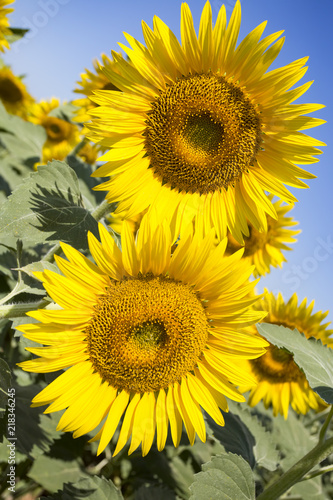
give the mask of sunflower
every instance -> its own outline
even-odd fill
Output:
[[[306,91],[311,83],[289,90],[306,73],[305,57],[273,71],[266,72],[284,44],[280,31],[260,40],[266,23],[260,24],[236,47],[241,17],[241,8],[238,0],[227,26],[225,6],[220,10],[214,27],[210,3],[205,4],[201,18],[198,38],[195,32],[191,13],[187,4],[183,3],[181,9],[181,45],[172,32],[159,18],[155,17],[153,30],[143,23],[144,46],[130,35],[124,34],[131,48],[120,44],[130,61],[113,52],[114,66],[102,68],[105,74],[122,92],[96,91],[93,100],[100,106],[91,110],[92,120],[89,137],[102,146],[111,148],[101,159],[108,162],[95,172],[98,177],[112,176],[110,180],[100,185],[98,189],[107,191],[108,202],[119,201],[118,212],[126,211],[129,218],[149,207],[170,221],[175,237],[179,234],[180,226],[196,218],[195,224],[206,233],[214,226],[220,241],[230,231],[236,240],[243,244],[242,234],[249,236],[247,220],[259,231],[267,231],[267,214],[276,219],[276,211],[264,191],[272,193],[288,203],[297,201],[283,184],[301,188],[308,187],[301,179],[310,179],[314,176],[295,165],[319,161],[313,156],[322,153],[316,147],[324,144],[299,131],[321,124],[325,121],[303,115],[324,107],[318,104],[290,104]]]
[[[80,136],[78,127],[66,120],[53,116],[52,111],[60,106],[59,99],[53,98],[49,101],[42,101],[39,103],[35,103],[31,110],[31,115],[27,118],[34,123],[43,126],[47,134],[47,139],[43,147],[43,154],[42,163],[44,164],[53,159],[60,160],[64,160],[66,157],[80,141]]]
[[[99,155],[98,147],[94,144],[88,142],[83,145],[83,147],[78,151],[77,155],[85,162],[92,165],[95,164]]]
[[[45,289],[62,309],[33,311],[28,314],[40,322],[20,326],[26,337],[47,346],[27,349],[40,357],[19,364],[23,369],[32,372],[50,372],[69,368],[33,399],[33,406],[50,404],[45,413],[66,409],[57,428],[74,432],[74,437],[80,437],[103,423],[93,440],[99,440],[98,454],[102,452],[113,437],[119,422],[123,416],[115,454],[121,450],[131,435],[130,454],[141,444],[143,456],[150,450],[156,430],[158,450],[164,449],[169,422],[174,445],[178,447],[183,423],[192,445],[196,434],[205,441],[205,426],[200,406],[206,410],[218,424],[225,425],[220,409],[227,411],[226,397],[239,401],[245,400],[235,385],[253,382],[252,376],[239,370],[238,363],[240,359],[254,358],[264,353],[267,342],[260,337],[242,332],[242,327],[253,323],[264,315],[250,307],[256,299],[248,296],[255,283],[247,281],[253,269],[241,257],[241,252],[223,259],[225,244],[214,246],[214,233],[210,232],[204,239],[195,236],[182,240],[171,257],[170,251],[172,242],[169,228],[165,223],[152,225],[146,214],[141,224],[136,243],[126,221],[122,230],[122,253],[106,229],[99,225],[101,244],[92,234],[88,234],[89,247],[96,264],[68,245],[62,244],[62,249],[68,260],[56,256],[58,266],[64,276],[47,270],[35,275],[43,281]]]
[[[6,38],[6,36],[11,35],[12,32],[9,28],[9,22],[7,18],[7,15],[11,13],[15,9],[9,8],[6,7],[11,4],[15,1],[13,0],[0,0],[0,52],[4,52],[6,47],[8,50],[10,47],[8,42]]]
[[[297,413],[304,414],[311,408],[319,412],[325,407],[325,403],[310,387],[303,373],[293,360],[293,356],[285,350],[270,344],[268,350],[262,357],[244,362],[241,367],[246,371],[246,364],[249,371],[256,379],[257,384],[254,388],[249,385],[240,387],[241,392],[251,391],[248,400],[250,406],[254,406],[262,399],[267,409],[272,404],[274,416],[280,413],[287,419],[289,403]],[[325,346],[333,347],[333,331],[327,328],[330,323],[322,324],[328,313],[320,311],[313,314],[314,300],[307,306],[307,299],[303,300],[298,307],[298,298],[295,292],[286,304],[281,294],[276,297],[266,291],[264,298],[255,304],[254,308],[268,313],[262,322],[281,325],[292,329],[296,329],[308,338],[313,337],[322,341]]]
[[[9,66],[3,65],[0,68],[0,99],[8,113],[14,114],[25,119],[27,116],[28,111],[34,101],[34,100],[27,90],[21,78],[17,76],[15,76]]]
[[[277,214],[277,219],[273,219],[271,216],[267,215],[267,231],[260,232],[254,228],[252,224],[248,222],[249,230],[249,236],[244,238],[244,253],[243,258],[248,259],[251,264],[255,265],[254,276],[262,276],[270,272],[270,267],[282,267],[282,263],[287,262],[281,250],[287,251],[292,249],[285,243],[292,243],[297,240],[293,237],[301,232],[298,230],[288,229],[299,223],[292,218],[285,215],[291,210],[292,205],[282,204],[281,200],[277,200],[272,204]],[[228,243],[226,253],[231,254],[238,250],[241,246],[233,237],[229,232],[228,237]],[[272,200],[272,195],[268,197]]]
[[[101,54],[102,62],[101,64],[97,58],[93,62],[94,72],[86,69],[86,73],[81,74],[81,80],[77,82],[80,88],[76,88],[73,92],[82,94],[86,97],[73,100],[73,104],[79,107],[75,120],[75,121],[83,123],[90,120],[90,116],[86,113],[97,105],[88,98],[93,95],[94,91],[99,90],[118,90],[116,86],[112,84],[102,70],[102,67],[107,68],[111,68],[115,65],[110,58],[104,54]]]

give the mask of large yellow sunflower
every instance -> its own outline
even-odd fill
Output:
[[[64,160],[66,157],[80,141],[80,136],[78,127],[66,120],[51,115],[51,111],[59,107],[60,103],[58,99],[53,98],[49,101],[42,101],[33,105],[31,112],[28,118],[31,122],[35,123],[44,127],[47,134],[47,139],[43,147],[43,154],[42,163],[44,164],[53,159],[60,160]]]
[[[267,191],[290,203],[297,200],[284,186],[307,187],[301,178],[308,179],[315,177],[296,165],[316,162],[314,155],[321,153],[316,147],[324,144],[299,131],[321,124],[323,120],[303,115],[324,107],[318,104],[291,104],[309,88],[311,82],[290,90],[305,74],[307,57],[270,72],[266,72],[285,42],[278,32],[261,39],[266,23],[259,24],[236,48],[241,18],[241,8],[238,0],[227,26],[225,6],[219,11],[216,23],[212,26],[212,13],[209,1],[205,4],[201,18],[198,38],[195,32],[191,13],[187,4],[183,3],[181,9],[181,45],[167,26],[158,17],[154,18],[153,30],[143,23],[145,46],[126,33],[126,38],[131,48],[119,44],[129,58],[129,63],[117,53],[113,53],[115,66],[102,68],[105,74],[122,92],[98,91],[92,99],[100,106],[91,110],[92,120],[90,138],[105,147],[111,148],[101,159],[108,161],[95,174],[99,176],[111,176],[110,180],[100,185],[98,189],[108,191],[107,198],[110,202],[119,201],[119,212],[127,211],[128,218],[150,207],[169,219],[177,238],[181,225],[195,217],[196,228],[201,228],[205,233],[214,226],[220,241],[226,234],[228,229],[239,242],[243,242],[242,234],[249,236],[247,220],[258,230],[267,230],[266,213],[276,219],[276,210],[263,191]]]
[[[7,15],[11,13],[15,9],[9,8],[6,7],[11,4],[15,1],[13,0],[0,0],[0,52],[4,52],[6,47],[8,50],[10,47],[6,37],[7,36],[11,34],[11,30],[9,28],[9,22],[7,18]]]
[[[94,91],[99,90],[118,90],[116,86],[112,84],[103,71],[102,67],[110,69],[115,66],[114,62],[109,57],[104,54],[101,54],[102,62],[101,64],[97,58],[93,62],[94,72],[86,69],[86,73],[81,74],[81,80],[76,83],[80,86],[73,91],[84,95],[85,97],[73,101],[73,104],[79,107],[75,120],[82,123],[86,122],[90,120],[90,116],[87,112],[97,106],[89,97],[93,95]]]
[[[249,385],[240,387],[241,392],[251,391],[248,400],[250,406],[254,406],[262,399],[267,409],[272,404],[274,416],[280,413],[287,419],[289,404],[296,412],[304,414],[311,408],[317,411],[323,410],[325,403],[310,387],[303,373],[293,360],[293,356],[285,350],[271,344],[266,353],[261,357],[255,360],[244,361],[241,368],[245,370],[247,365],[249,371],[256,379],[257,384],[254,388]],[[314,301],[307,305],[307,299],[303,300],[298,307],[298,298],[296,293],[285,303],[281,294],[276,297],[271,293],[266,292],[264,298],[256,303],[254,308],[268,313],[262,322],[281,325],[292,329],[296,329],[308,338],[313,337],[322,341],[325,346],[333,347],[333,330],[327,329],[330,323],[322,324],[329,311],[324,313],[320,311],[312,314]]]
[[[29,110],[34,101],[33,97],[29,93],[25,85],[20,77],[14,75],[9,66],[3,65],[0,68],[0,99],[7,111],[8,112],[26,119]]]
[[[201,407],[205,409],[219,425],[225,425],[220,409],[227,411],[226,397],[239,401],[246,400],[234,386],[253,382],[253,377],[239,369],[239,360],[258,357],[264,353],[267,342],[257,336],[243,332],[240,328],[253,323],[265,314],[250,307],[256,299],[248,296],[255,282],[248,282],[252,269],[241,257],[241,252],[223,259],[224,242],[215,248],[213,231],[203,239],[196,235],[182,240],[171,257],[172,241],[169,228],[165,223],[152,225],[146,215],[141,224],[136,243],[126,221],[122,233],[122,253],[105,228],[100,224],[100,243],[92,234],[88,235],[89,247],[96,264],[68,245],[63,244],[62,248],[68,260],[56,256],[58,265],[64,276],[48,271],[36,274],[43,282],[48,293],[60,306],[59,310],[41,310],[28,313],[40,323],[19,326],[27,338],[47,346],[27,349],[40,357],[19,364],[25,370],[35,372],[50,372],[69,368],[33,399],[33,406],[50,404],[46,413],[66,409],[57,428],[74,432],[74,438],[83,435],[104,423],[93,440],[100,440],[98,453],[102,452],[112,438],[123,415],[115,454],[120,451],[132,435],[129,454],[141,444],[143,456],[150,450],[156,430],[158,450],[164,449],[169,423],[174,444],[178,447],[183,423],[192,445],[196,434],[205,441],[205,428]]]
[[[282,263],[287,261],[281,250],[287,251],[292,249],[285,243],[292,243],[296,241],[295,236],[300,233],[300,230],[289,229],[299,223],[292,218],[285,215],[291,210],[292,205],[283,204],[280,199],[272,203],[277,215],[277,219],[273,219],[271,216],[267,215],[267,231],[260,232],[254,228],[252,224],[248,222],[249,230],[249,236],[244,238],[244,253],[243,258],[248,259],[251,264],[255,265],[254,276],[262,276],[270,272],[270,267],[282,267]],[[228,243],[226,253],[231,254],[238,250],[242,247],[229,232],[228,237]]]

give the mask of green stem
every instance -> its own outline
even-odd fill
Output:
[[[319,435],[319,444],[324,442],[325,441],[326,433],[333,415],[333,405],[332,405],[329,412],[321,429]]]
[[[317,414],[310,420],[305,423],[304,422],[304,427],[307,428],[311,428],[313,424],[327,416],[330,411],[330,406],[323,411]]]
[[[19,294],[21,289],[21,285],[18,281],[15,286],[13,290],[7,295],[0,300],[0,306],[5,303],[11,299],[15,296]]]
[[[59,243],[58,243],[52,247],[45,255],[42,260],[45,261],[49,262],[53,262],[54,258],[54,255],[57,255],[61,253],[61,247]]]
[[[304,477],[312,468],[322,461],[333,452],[333,437],[324,442],[320,442],[306,455],[281,476],[277,481],[270,486],[262,493],[257,498],[257,500],[276,500],[285,492]]]
[[[88,141],[84,138],[81,142],[77,144],[75,148],[72,150],[68,156],[73,156],[77,155],[87,142]]]
[[[44,307],[50,303],[48,300],[43,299],[37,302],[22,303],[16,304],[8,304],[0,306],[0,319],[9,319],[25,316],[26,313],[32,310],[36,310]]]
[[[92,217],[96,219],[98,221],[107,213],[111,211],[112,207],[113,206],[109,204],[107,200],[103,200],[97,208],[91,213]]]
[[[333,471],[333,465],[329,465],[329,466],[324,467],[311,473],[310,473],[301,480],[302,481],[308,480],[321,475],[325,474],[325,473]]]

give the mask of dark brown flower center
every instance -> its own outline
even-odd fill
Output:
[[[202,302],[190,286],[167,278],[147,275],[119,282],[113,282],[105,294],[101,297],[95,309],[95,313],[86,330],[89,357],[96,371],[113,386],[135,392],[155,391],[169,386],[195,367],[208,339],[208,322]]]
[[[181,191],[204,194],[233,185],[253,163],[261,142],[261,123],[257,109],[240,88],[223,77],[211,74],[201,74],[182,78],[166,88],[152,104],[147,120],[145,148],[155,174],[162,183]]]

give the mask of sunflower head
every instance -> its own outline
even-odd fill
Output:
[[[114,66],[113,62],[109,57],[104,54],[101,55],[102,63],[97,58],[93,62],[93,71],[86,69],[86,72],[81,74],[81,80],[77,82],[78,86],[74,91],[76,93],[81,94],[85,97],[73,101],[74,105],[78,106],[77,115],[76,113],[75,121],[82,123],[89,121],[90,117],[88,111],[96,107],[96,104],[88,98],[93,95],[96,90],[109,90],[118,91],[117,87],[111,82],[103,72],[102,67],[106,68],[110,68]]]
[[[15,1],[13,0],[0,0],[0,51],[3,52],[10,47],[6,37],[7,36],[12,34],[12,32],[9,28],[9,22],[7,18],[8,14],[9,14],[15,10],[7,6],[11,4]]]
[[[53,116],[52,111],[60,105],[59,99],[53,98],[49,101],[42,101],[39,103],[35,103],[28,118],[33,123],[43,126],[47,134],[47,138],[43,148],[43,155],[42,162],[44,164],[53,159],[60,160],[64,160],[66,157],[80,141],[80,136],[78,127],[64,119]]]
[[[183,423],[192,445],[196,434],[205,441],[205,427],[201,408],[205,409],[219,425],[225,425],[220,409],[227,411],[226,397],[239,401],[246,400],[235,386],[253,381],[252,377],[238,368],[239,360],[256,358],[264,353],[267,342],[258,336],[242,331],[244,327],[261,319],[265,313],[250,308],[257,299],[250,293],[256,283],[247,281],[253,269],[238,254],[223,258],[225,245],[215,246],[213,231],[204,238],[189,234],[171,255],[172,240],[168,224],[152,224],[147,215],[143,218],[136,241],[126,221],[121,232],[122,253],[106,229],[100,224],[100,242],[89,232],[89,247],[95,263],[67,245],[61,245],[67,259],[56,257],[62,275],[49,271],[36,274],[49,294],[58,304],[59,309],[34,311],[28,314],[39,322],[20,326],[26,337],[45,345],[27,349],[38,357],[20,364],[23,369],[34,372],[49,372],[69,368],[33,399],[33,406],[49,405],[46,413],[67,408],[57,428],[74,432],[74,438],[90,432],[102,422],[102,427],[93,440],[100,440],[98,453],[102,452],[112,438],[123,415],[115,453],[119,452],[131,436],[130,453],[142,443],[142,454],[149,453],[155,434],[158,450],[164,449],[169,425],[175,447],[179,444]]]
[[[34,101],[32,97],[28,92],[21,78],[14,75],[10,67],[3,65],[0,69],[0,99],[8,113],[14,114],[23,118],[27,118],[28,111]]]
[[[305,115],[322,107],[316,104],[291,104],[309,88],[310,82],[293,88],[306,72],[306,57],[272,71],[267,71],[281,50],[284,40],[279,32],[262,38],[266,23],[262,23],[237,44],[241,18],[241,2],[237,1],[228,24],[225,9],[222,5],[214,25],[210,3],[205,4],[200,21],[199,34],[195,32],[192,16],[187,4],[183,3],[181,9],[181,41],[158,17],[154,18],[152,29],[143,23],[145,46],[129,35],[125,35],[129,46],[120,44],[128,59],[113,51],[113,63],[100,67],[106,78],[122,92],[102,91],[97,85],[92,100],[99,106],[91,109],[92,123],[87,125],[91,139],[109,151],[101,158],[107,162],[95,175],[112,178],[97,188],[106,192],[109,202],[119,202],[119,209],[129,219],[148,208],[156,210],[160,217],[167,217],[176,240],[181,230],[193,219],[205,234],[215,227],[219,241],[229,233],[242,245],[250,223],[256,231],[267,231],[267,215],[274,219],[278,218],[275,207],[265,193],[270,193],[289,203],[297,201],[284,185],[302,188],[308,186],[300,179],[311,179],[313,175],[300,168],[298,164],[314,163],[323,143],[303,134],[303,130],[324,122]]]
[[[281,414],[287,419],[289,404],[296,412],[304,414],[311,408],[320,412],[326,405],[321,399],[310,387],[303,373],[294,362],[292,354],[285,350],[270,344],[265,354],[257,359],[246,361],[249,370],[256,377],[257,387],[245,386],[240,388],[242,392],[250,390],[249,403],[253,407],[262,399],[266,407],[272,405],[274,415]],[[333,347],[333,330],[328,329],[329,323],[322,324],[328,313],[318,312],[313,314],[314,301],[308,305],[305,298],[298,306],[298,298],[296,293],[285,303],[280,293],[277,297],[266,291],[265,297],[253,305],[255,309],[268,312],[262,322],[281,325],[304,334],[308,338],[313,337],[322,341],[325,346]]]
[[[99,155],[99,151],[95,144],[89,143],[91,142],[86,142],[81,149],[77,153],[80,158],[85,162],[92,165],[95,164]]]
[[[267,230],[260,232],[254,228],[252,224],[248,222],[249,236],[244,236],[244,252],[243,257],[249,260],[251,264],[255,265],[254,276],[262,276],[270,272],[270,267],[282,267],[282,263],[287,261],[282,252],[292,250],[287,244],[296,242],[295,236],[300,233],[300,230],[289,229],[299,224],[291,217],[287,216],[288,213],[294,206],[283,204],[279,199],[272,204],[276,211],[277,219],[273,218],[267,214]],[[229,232],[228,239],[227,254],[231,254],[238,250],[242,247]],[[269,196],[270,200],[273,197]]]

